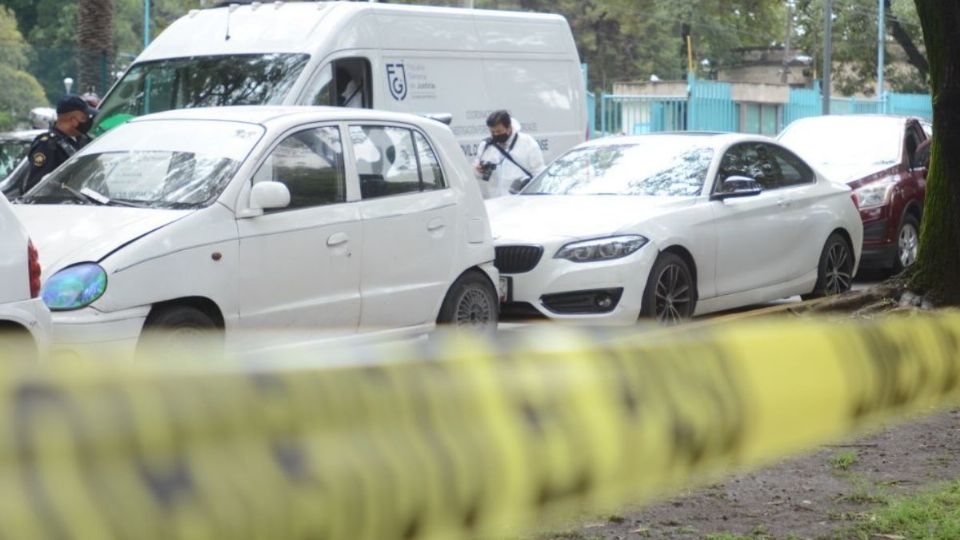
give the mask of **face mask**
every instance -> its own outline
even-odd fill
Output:
[[[509,133],[503,133],[505,134],[495,135],[491,136],[491,140],[496,143],[500,144],[504,143],[510,138],[511,134]]]
[[[93,118],[88,118],[87,120],[77,125],[77,130],[83,134],[87,134],[90,130],[92,126],[93,122]]]

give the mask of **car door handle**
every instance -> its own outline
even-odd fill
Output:
[[[445,227],[443,220],[439,218],[435,218],[428,223],[427,228],[428,232],[434,232],[439,230]]]
[[[777,205],[781,207],[789,207],[792,203],[793,202],[788,199],[780,199],[777,201]]]
[[[328,247],[336,247],[345,244],[349,241],[349,236],[345,233],[339,232],[332,235],[327,239],[326,243]]]

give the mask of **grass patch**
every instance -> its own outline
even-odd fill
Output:
[[[836,470],[842,471],[846,471],[860,460],[856,451],[850,450],[845,450],[839,452],[829,459],[831,467]]]
[[[842,538],[856,538],[867,540],[877,535],[899,536],[910,539],[941,540],[954,540],[960,537],[960,480],[941,485],[933,490],[894,500],[874,511],[870,520],[854,526]]]
[[[888,502],[889,498],[883,485],[872,483],[867,479],[855,474],[851,473],[849,477],[851,488],[850,493],[840,496],[835,499],[839,502],[844,502],[854,504],[882,504]]]

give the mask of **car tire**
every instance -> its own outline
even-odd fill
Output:
[[[849,244],[840,233],[834,232],[828,238],[821,253],[818,264],[817,280],[813,292],[800,296],[804,300],[818,298],[842,293],[850,290],[852,285],[854,261],[854,256]]]
[[[0,355],[4,360],[11,361],[15,361],[34,362],[38,360],[39,352],[33,337],[25,328],[13,325],[0,324],[0,349],[4,352]]]
[[[655,319],[662,324],[670,325],[679,323],[693,316],[696,304],[696,287],[691,269],[685,260],[672,252],[663,252],[658,256],[648,277],[642,300],[640,318],[650,318]]]
[[[499,306],[499,299],[496,291],[486,276],[478,272],[471,271],[464,274],[455,281],[447,293],[442,304],[437,320],[438,324],[478,330],[486,332],[494,332],[497,326]]]
[[[189,350],[200,341],[209,348],[207,352],[221,352],[223,343],[222,334],[216,322],[208,315],[199,309],[189,306],[166,306],[154,308],[146,319],[138,346],[138,355],[167,354],[171,348]]]
[[[919,222],[912,214],[905,214],[901,222],[897,235],[897,249],[892,266],[892,270],[894,274],[899,273],[916,262],[919,244]]]

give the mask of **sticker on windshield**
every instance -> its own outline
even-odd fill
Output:
[[[147,200],[152,199],[157,187],[164,184],[162,180],[167,176],[171,159],[171,154],[166,152],[151,152],[149,153],[134,153],[126,155],[124,159],[120,159],[106,179],[107,186],[111,197],[120,199],[135,200]]]

